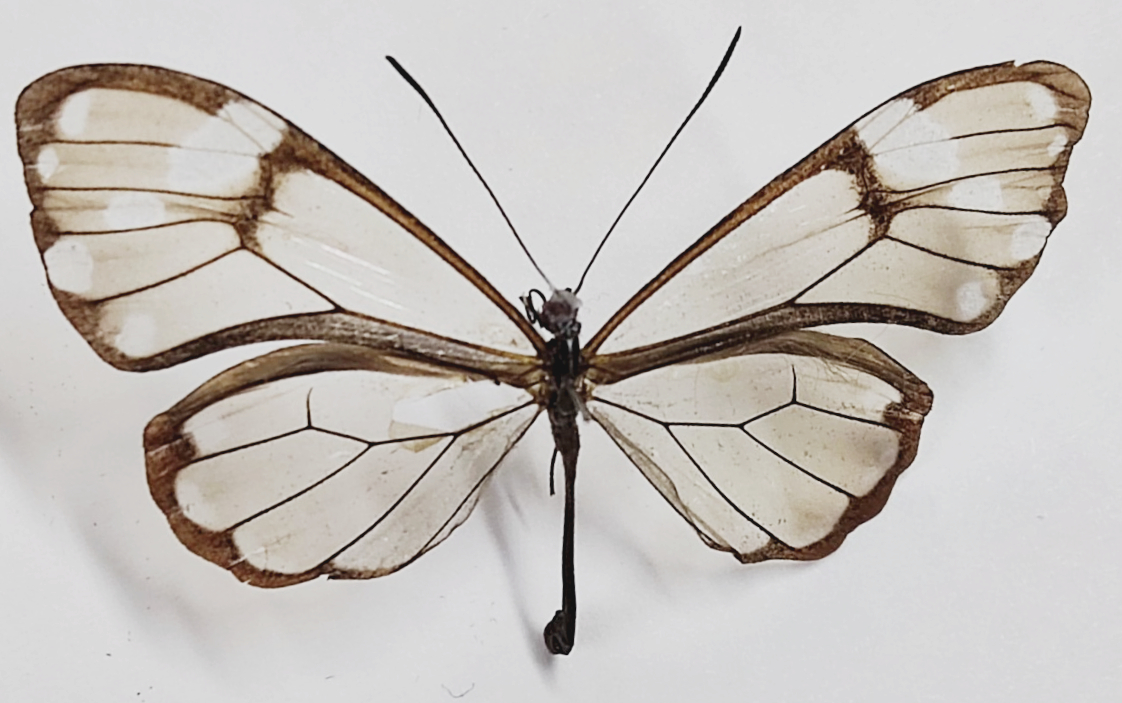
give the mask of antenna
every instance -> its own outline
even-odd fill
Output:
[[[579,292],[591,267],[624,214],[648,181],[653,173],[690,120],[698,110],[710,93],[721,75],[722,75],[741,36],[741,28],[738,27],[719,65],[709,83],[696,103],[672,136],[639,185],[623,207],[601,240],[583,273],[576,288],[571,291],[575,294]]]
[[[551,291],[557,290],[537,263],[519,234],[491,188],[471,159],[430,97],[414,78],[391,56],[386,56],[387,60],[402,77],[420,96],[437,118],[444,129],[492,199],[523,251]]]

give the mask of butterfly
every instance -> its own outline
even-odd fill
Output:
[[[818,559],[836,550],[851,531],[880,512],[900,474],[911,464],[933,395],[925,383],[870,342],[816,329],[851,322],[906,325],[948,334],[969,334],[990,324],[1031,274],[1067,206],[1061,180],[1088,118],[1090,92],[1076,73],[1052,62],[986,66],[948,75],[904,91],[863,116],[738,206],[664,268],[582,344],[576,291],[556,288],[524,295],[521,310],[402,205],[296,126],[241,93],[207,80],[150,65],[82,65],[47,74],[23,90],[17,105],[18,144],[33,210],[31,221],[52,293],[65,316],[101,358],[121,370],[152,371],[238,345],[279,340],[302,342],[241,363],[211,379],[147,424],[143,438],[150,492],[184,546],[252,585],[277,588],[318,578],[370,579],[399,570],[444,540],[471,512],[486,482],[539,415],[548,415],[565,478],[562,606],[544,632],[550,652],[568,654],[575,639],[574,496],[581,417],[598,424],[707,545],[747,562]],[[423,401],[451,397],[476,388],[482,409],[448,419],[409,411]]]

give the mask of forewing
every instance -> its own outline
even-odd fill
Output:
[[[151,420],[144,437],[150,491],[179,539],[194,552],[234,573],[239,579],[262,587],[284,586],[325,575],[335,578],[372,578],[400,569],[448,536],[470,513],[486,480],[541,410],[529,393],[436,366],[388,356],[364,347],[319,344],[287,348],[245,363],[215,377],[166,412]],[[434,394],[462,391],[470,381],[478,381],[466,411],[441,417],[432,410],[449,407],[449,397],[433,398]]]
[[[132,370],[161,367],[231,345],[276,338],[316,339],[405,349],[417,334],[528,356],[543,346],[539,335],[488,282],[420,222],[350,166],[281,117],[233,90],[192,76],[149,66],[95,65],[63,69],[33,82],[20,96],[16,115],[20,153],[33,209],[32,223],[53,293],[65,314],[101,357],[118,367]]]
[[[773,559],[816,559],[835,551],[851,530],[880,512],[898,476],[913,460],[923,419],[931,405],[931,394],[925,384],[870,343],[813,332],[794,331],[688,362],[648,371],[619,382],[593,387],[588,405],[591,414],[650,481],[711,547],[732,553],[744,563]]]
[[[671,341],[681,349],[709,348],[781,330],[842,322],[891,322],[951,333],[969,333],[990,324],[1033,270],[1051,231],[1067,212],[1062,182],[1071,150],[1084,131],[1090,102],[1089,90],[1075,73],[1057,64],[1038,62],[1017,66],[1010,63],[957,73],[913,88],[870,112],[745,202],[652,280],[591,339],[585,355],[611,354]]]

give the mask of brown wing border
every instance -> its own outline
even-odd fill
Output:
[[[1091,101],[1089,90],[1079,75],[1060,64],[1038,61],[1019,65],[1009,62],[955,72],[905,90],[866,113],[750,197],[678,256],[617,311],[587,343],[583,352],[591,367],[609,377],[619,377],[705,354],[741,341],[793,329],[848,322],[879,322],[912,326],[949,334],[965,334],[985,328],[1002,312],[1005,302],[1028,279],[1039,260],[1039,255],[1015,268],[1002,270],[1000,305],[978,320],[967,323],[956,322],[922,312],[883,305],[838,303],[793,305],[788,302],[727,323],[664,342],[617,353],[597,355],[596,351],[625,318],[689,264],[743,223],[805,179],[830,168],[853,174],[865,192],[863,208],[867,211],[878,234],[887,232],[888,224],[901,208],[877,199],[878,180],[871,166],[872,157],[859,139],[853,126],[888,103],[904,98],[912,100],[921,110],[953,92],[1017,81],[1034,81],[1061,95],[1061,113],[1068,119],[1057,121],[1075,131],[1075,137],[1049,170],[1058,174],[1057,183],[1043,213],[1055,227],[1066,215],[1067,203],[1062,184],[1071,148],[1083,134]]]

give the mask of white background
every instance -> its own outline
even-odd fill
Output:
[[[68,2],[8,3],[0,21],[0,103],[12,105],[23,86],[54,68],[92,62],[152,63],[223,82],[285,115],[370,177],[464,254],[511,298],[538,284],[486,197],[417,97],[382,58],[399,58],[434,96],[553,279],[571,285],[605,228],[705,84],[738,24],[745,34],[723,80],[628,215],[588,284],[584,324],[590,332],[644,280],[760,186],[863,113],[902,89],[952,71],[1007,60],[1053,59],[1080,71],[1095,95],[1086,137],[1075,150],[1066,184],[1071,207],[1034,276],[990,329],[964,339],[874,327],[869,336],[930,384],[937,398],[916,459],[882,513],[821,563],[747,566],[707,549],[595,427],[588,427],[579,483],[577,557],[580,615],[576,650],[566,659],[545,654],[539,631],[559,603],[560,499],[547,496],[548,432],[541,424],[504,466],[471,520],[438,549],[397,574],[370,582],[316,582],[278,591],[255,590],[182,548],[146,492],[140,436],[144,424],[215,372],[259,350],[238,350],[149,375],[121,373],[100,362],[58,311],[49,293],[31,235],[13,129],[0,143],[0,575],[0,699],[7,701],[445,701],[449,700],[944,701],[1108,701],[1122,691],[1122,528],[1119,190],[1122,179],[1122,14],[1113,0],[976,2],[471,2]]]

